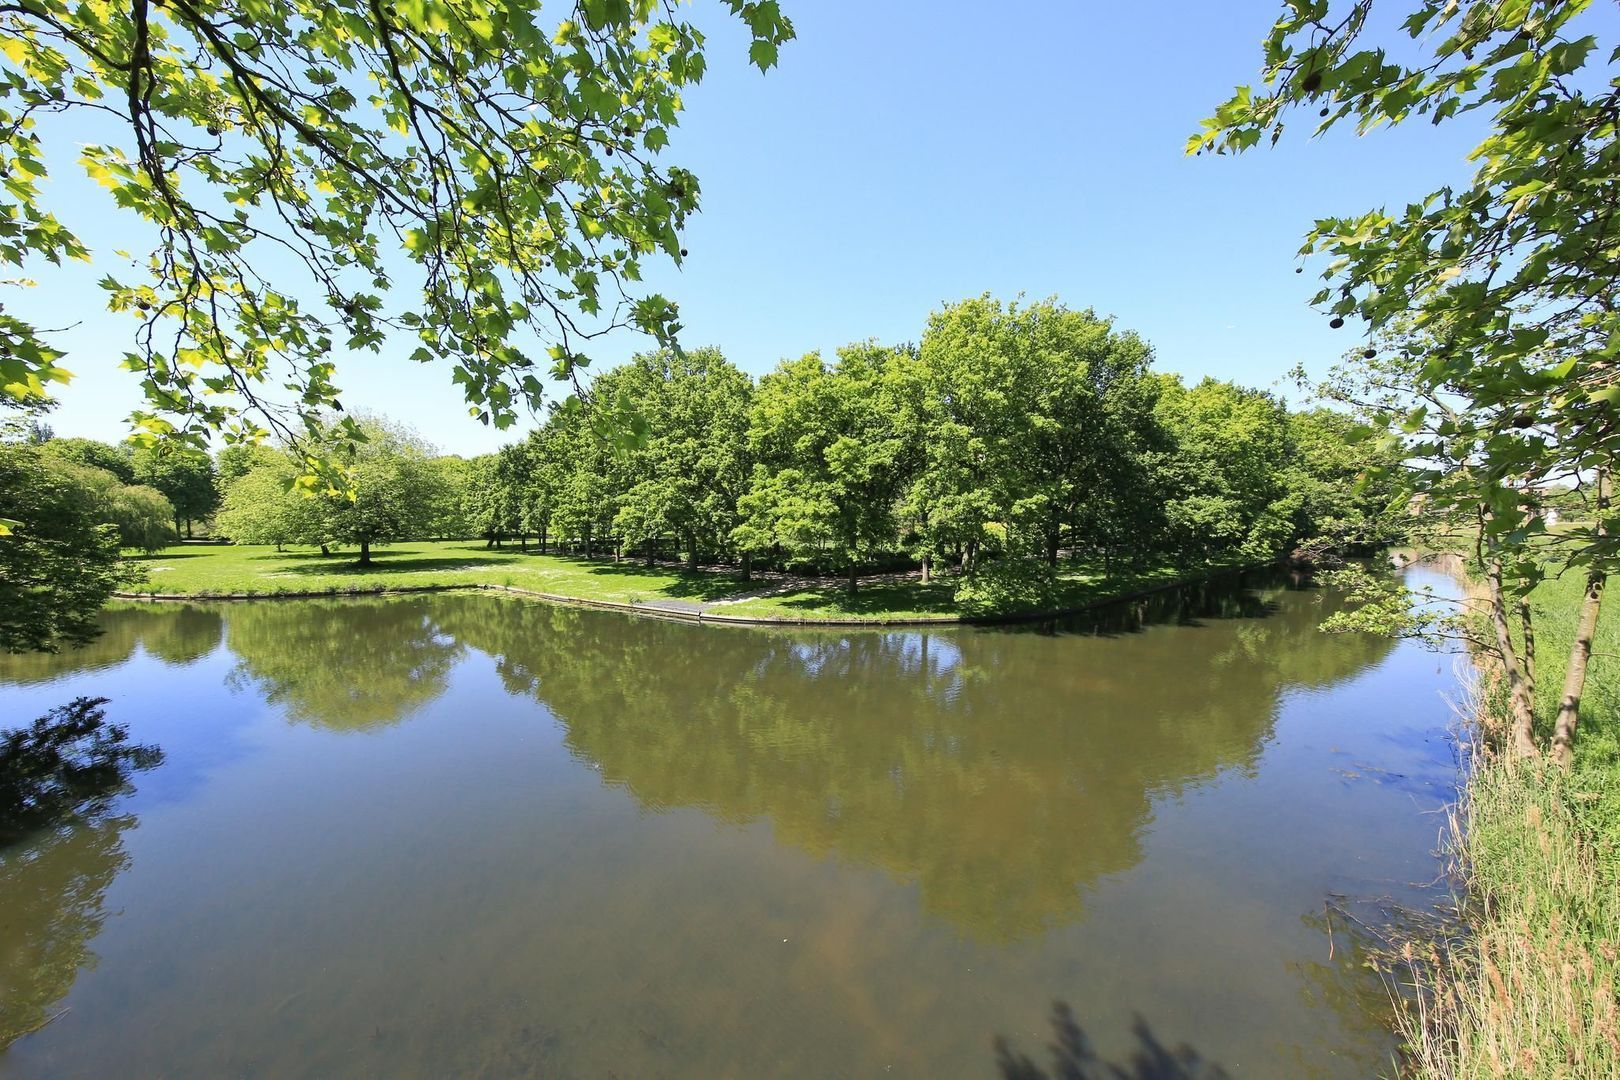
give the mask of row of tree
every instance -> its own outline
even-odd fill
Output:
[[[482,536],[491,544],[533,538],[586,555],[684,555],[685,559],[845,573],[853,590],[862,569],[919,564],[925,579],[946,561],[969,574],[987,557],[1053,566],[1065,550],[1111,564],[1149,559],[1271,558],[1318,537],[1370,539],[1391,498],[1390,488],[1357,484],[1381,452],[1375,443],[1350,444],[1348,416],[1324,410],[1292,412],[1274,395],[1211,379],[1192,386],[1152,370],[1152,348],[1093,313],[1046,301],[1024,305],[981,297],[946,306],[932,317],[920,344],[892,347],[866,342],[785,362],[756,383],[713,348],[645,353],[596,380],[588,404],[572,398],[553,409],[528,439],[471,461],[437,456],[411,433],[371,419],[357,447],[335,438],[328,452],[344,461],[355,480],[353,494],[300,489],[301,461],[279,450],[238,448],[221,455],[219,532],[243,543],[354,545],[365,562],[373,545],[406,538]]]

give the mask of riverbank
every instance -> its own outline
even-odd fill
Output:
[[[231,600],[427,592],[479,588],[505,591],[552,601],[618,609],[645,615],[713,622],[873,625],[946,623],[997,620],[1072,612],[1193,581],[1237,566],[1226,564],[1183,566],[1160,564],[1125,572],[1080,562],[1065,562],[1038,590],[1011,586],[964,590],[956,577],[940,576],[925,584],[915,572],[864,577],[855,593],[846,592],[844,579],[756,573],[746,580],[732,568],[692,569],[675,564],[591,559],[510,548],[486,548],[481,541],[412,542],[374,551],[372,566],[359,566],[350,552],[324,556],[315,551],[278,551],[268,546],[184,546],[133,559],[149,574],[141,589],[121,595],[135,599]]]
[[[1406,1002],[1402,1020],[1412,1073],[1425,1078],[1526,1077],[1620,1077],[1620,748],[1620,618],[1610,606],[1598,624],[1573,765],[1567,774],[1545,762],[1527,763],[1484,746],[1475,758],[1448,836],[1465,893],[1466,940],[1451,950],[1430,946],[1407,958],[1424,993]],[[1550,731],[1564,664],[1572,641],[1583,585],[1578,575],[1541,584],[1530,597],[1539,665],[1538,722],[1542,739]],[[1487,674],[1473,708],[1486,732],[1507,728],[1508,704]]]

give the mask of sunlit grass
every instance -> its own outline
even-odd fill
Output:
[[[1413,1074],[1433,1078],[1591,1078],[1620,1076],[1620,740],[1620,614],[1610,607],[1599,622],[1573,767],[1567,775],[1549,764],[1483,756],[1468,779],[1466,797],[1453,820],[1451,842],[1465,888],[1470,935],[1450,951],[1424,945],[1408,958],[1422,992],[1406,1000],[1402,1020]],[[1537,640],[1538,720],[1545,735],[1556,707],[1582,589],[1580,575],[1543,583],[1531,596]],[[1488,689],[1477,707],[1486,715],[1505,710],[1505,703]]]
[[[665,562],[651,567],[639,560],[590,559],[508,547],[488,548],[481,541],[409,542],[373,550],[373,566],[360,567],[352,551],[323,556],[315,549],[278,551],[268,546],[199,545],[174,547],[152,556],[132,556],[149,574],[140,591],[148,595],[261,596],[349,593],[476,586],[505,586],[584,601],[671,606],[723,616],[804,620],[902,620],[1027,613],[1074,608],[1203,575],[1211,568],[1184,569],[1164,564],[1106,574],[1098,567],[1073,563],[1059,568],[1050,588],[1035,604],[1026,597],[991,598],[966,608],[957,600],[957,578],[944,575],[924,585],[917,574],[886,574],[864,579],[852,595],[841,577],[783,579],[757,576],[745,581],[733,567],[691,570]]]

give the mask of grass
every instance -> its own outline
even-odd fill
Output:
[[[148,581],[138,589],[143,595],[266,596],[373,592],[390,589],[485,585],[508,586],[580,600],[622,604],[670,604],[724,615],[804,621],[929,619],[1064,610],[1207,574],[1211,568],[1179,568],[1162,565],[1139,571],[1105,575],[1095,566],[1067,564],[1037,593],[1010,591],[958,597],[955,578],[938,578],[924,585],[916,575],[886,575],[864,581],[854,595],[845,592],[843,578],[742,580],[732,569],[691,570],[671,565],[526,552],[513,547],[486,548],[480,540],[406,543],[373,550],[373,565],[361,568],[351,552],[324,556],[313,550],[278,551],[268,546],[179,546],[151,556],[131,556],[148,571]]]
[[[1421,992],[1404,1000],[1402,1023],[1412,1074],[1432,1078],[1620,1078],[1620,761],[1620,611],[1610,605],[1600,619],[1583,707],[1574,766],[1567,774],[1549,765],[1483,752],[1468,779],[1465,797],[1453,818],[1451,846],[1468,889],[1465,910],[1471,932],[1453,949],[1427,945],[1405,956]],[[1542,584],[1531,597],[1537,637],[1537,722],[1549,730],[1580,603],[1582,581],[1572,576]],[[1488,726],[1506,715],[1506,702],[1488,680],[1476,709]]]

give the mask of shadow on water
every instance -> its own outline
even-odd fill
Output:
[[[990,632],[1056,635],[1110,636],[1137,633],[1157,625],[1196,627],[1212,621],[1265,618],[1278,612],[1276,594],[1283,591],[1310,591],[1317,588],[1308,576],[1295,572],[1268,568],[1236,571],[1110,603],[1080,613],[1052,618],[1040,618],[983,627]]]
[[[1044,1068],[1023,1052],[1015,1050],[1008,1039],[998,1036],[994,1043],[996,1065],[1002,1080],[1227,1080],[1229,1074],[1217,1064],[1208,1061],[1184,1043],[1171,1047],[1163,1042],[1140,1015],[1135,1017],[1131,1029],[1135,1044],[1128,1057],[1118,1062],[1101,1058],[1067,1003],[1058,1001],[1053,1004],[1050,1020],[1054,1036],[1047,1048],[1051,1063]]]

